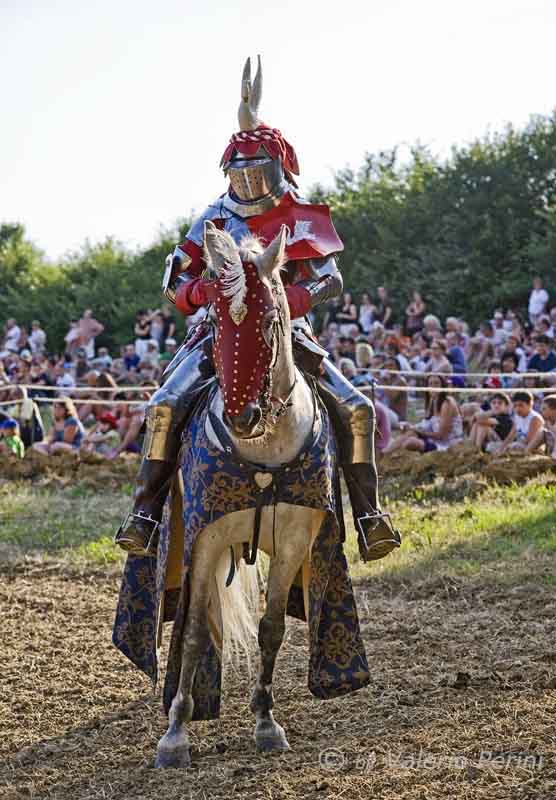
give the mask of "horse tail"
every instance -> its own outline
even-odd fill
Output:
[[[226,587],[226,582],[230,569],[230,552],[227,548],[220,558],[216,570],[216,579],[224,638],[223,647],[225,661],[230,661],[233,667],[244,670],[246,665],[249,675],[251,675],[251,660],[257,639],[258,631],[258,615],[260,604],[261,580],[258,560],[254,566],[247,566],[244,561],[240,560],[231,584]]]

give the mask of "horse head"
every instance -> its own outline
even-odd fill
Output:
[[[238,246],[228,233],[220,230],[210,221],[206,221],[204,233],[205,260],[217,278],[210,283],[209,294],[217,324],[214,345],[214,362],[224,404],[225,420],[237,438],[254,439],[265,433],[268,423],[276,419],[285,407],[288,399],[280,396],[284,378],[294,373],[291,355],[290,318],[287,300],[280,273],[285,260],[286,227],[282,226],[280,233],[265,249],[256,238],[244,239]]]

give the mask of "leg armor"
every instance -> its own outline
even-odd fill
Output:
[[[375,456],[375,412],[372,400],[356,389],[339,371],[330,360],[325,358],[322,362],[322,372],[318,382],[320,394],[329,412],[338,441],[340,459],[350,498],[359,542],[360,555],[364,561],[383,557],[401,543],[400,533],[392,527],[389,515],[381,512],[378,497],[378,479]]]
[[[212,341],[211,333],[198,342],[189,350],[180,351],[165,373],[166,381],[155,393],[149,402],[146,413],[146,430],[143,447],[143,456],[136,483],[133,509],[121,525],[114,541],[125,550],[137,555],[155,555],[158,541],[158,528],[171,479],[175,471],[181,436],[188,414],[199,395],[211,381],[214,373],[209,347]]]

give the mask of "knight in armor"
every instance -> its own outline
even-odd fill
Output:
[[[339,447],[340,460],[352,507],[363,560],[381,558],[400,543],[399,533],[393,529],[388,514],[383,514],[379,506],[374,445],[375,415],[372,401],[353,386],[329,360],[328,353],[317,344],[305,315],[317,306],[342,294],[343,282],[335,258],[344,248],[333,226],[327,206],[307,203],[298,195],[294,175],[300,174],[295,151],[278,130],[265,125],[258,117],[262,88],[261,58],[252,84],[249,58],[244,68],[239,116],[240,131],[232,136],[220,162],[230,187],[193,223],[184,240],[167,259],[163,287],[165,296],[185,315],[191,315],[208,304],[203,246],[204,220],[211,220],[218,228],[226,230],[238,244],[247,235],[257,235],[265,246],[271,242],[284,224],[288,227],[286,273],[284,278],[293,327],[294,351],[299,368],[315,375],[319,394],[330,415]],[[214,379],[211,351],[213,328],[208,320],[192,331],[164,373],[162,387],[152,396],[147,409],[143,457],[136,484],[134,507],[116,534],[115,542],[135,555],[156,554],[157,532],[169,487],[176,468],[181,436],[189,414]]]

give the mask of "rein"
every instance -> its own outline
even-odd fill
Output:
[[[243,557],[247,565],[255,565],[257,556],[260,536],[262,510],[264,506],[273,506],[273,548],[275,553],[275,523],[277,499],[284,473],[291,471],[299,465],[307,452],[313,448],[320,433],[317,423],[320,418],[318,411],[319,405],[314,389],[311,394],[313,399],[313,421],[308,434],[297,456],[290,462],[276,466],[271,466],[248,461],[240,455],[226,427],[216,414],[209,407],[208,416],[215,435],[223,451],[245,471],[248,479],[256,488],[255,516],[250,550],[247,541],[243,545]],[[297,382],[297,375],[288,397],[279,410],[279,416],[283,415],[292,404],[290,399]],[[235,560],[233,548],[231,548],[231,562],[230,569],[225,586],[231,585],[235,572]]]

